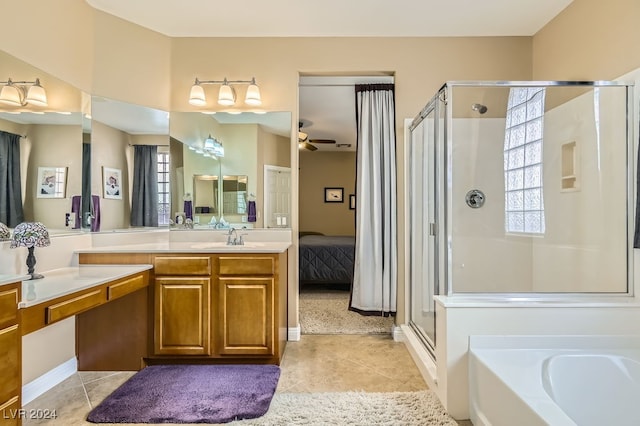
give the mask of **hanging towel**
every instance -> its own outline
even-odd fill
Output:
[[[75,213],[74,218],[74,225],[72,229],[77,229],[81,228],[81,196],[75,195],[77,196],[72,196],[71,201],[72,199],[71,213]]]
[[[91,224],[91,232],[100,232],[100,197],[97,195],[91,195],[91,217],[92,215]]]
[[[248,222],[256,222],[256,202],[254,201],[248,201],[248,210],[247,208],[248,214]]]
[[[192,219],[193,221],[193,212],[192,201],[188,200],[185,200],[184,202],[184,206],[183,208],[185,213],[186,219]]]

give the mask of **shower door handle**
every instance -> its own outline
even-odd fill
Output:
[[[429,223],[429,235],[431,236],[435,236],[436,234],[436,224],[434,223]]]

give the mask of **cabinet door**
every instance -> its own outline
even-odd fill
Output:
[[[218,333],[217,347],[221,355],[273,355],[274,342],[273,291],[274,281],[272,277],[221,277],[219,280]]]
[[[209,325],[210,321],[210,278],[174,277],[155,277],[155,327],[154,350],[157,355],[210,355]]]
[[[10,412],[10,409],[20,408],[19,403],[19,396],[21,392],[21,376],[20,371],[21,367],[20,352],[20,345],[21,339],[19,326],[16,324],[0,330],[0,407],[3,407],[0,411],[0,419],[8,420],[12,417],[12,421],[16,421],[15,416],[16,411]]]

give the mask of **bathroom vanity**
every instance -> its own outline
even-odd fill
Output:
[[[79,253],[79,264],[151,264],[150,286],[135,299],[130,298],[124,307],[114,304],[90,311],[77,317],[78,370],[104,370],[139,369],[144,365],[168,363],[196,362],[205,363],[280,363],[287,338],[286,329],[287,249],[290,243],[268,242],[245,246],[229,246],[217,243],[174,243],[134,245],[87,250]],[[146,336],[138,339],[123,339],[120,334],[107,332],[114,329],[134,331],[131,335]]]

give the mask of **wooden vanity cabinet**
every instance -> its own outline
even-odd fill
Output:
[[[210,318],[211,258],[207,256],[156,256],[154,260],[155,283],[154,292],[154,351],[155,355],[202,355],[207,356],[211,354],[210,335]]]
[[[220,256],[218,261],[219,269],[217,286],[218,290],[218,318],[216,330],[216,346],[221,355],[274,355],[276,317],[273,310],[276,305],[274,298],[274,292],[277,257],[270,255],[256,255],[240,256]]]
[[[287,253],[235,253],[189,253],[135,254],[128,260],[124,254],[103,253],[80,256],[80,262],[103,263],[150,263],[154,265],[153,272],[151,319],[153,330],[151,337],[150,355],[145,361],[149,364],[180,362],[247,362],[279,364],[283,354],[287,336]]]
[[[20,417],[22,381],[21,376],[22,365],[21,360],[21,334],[18,310],[18,304],[20,297],[21,283],[13,283],[0,286],[0,425],[21,425]]]

